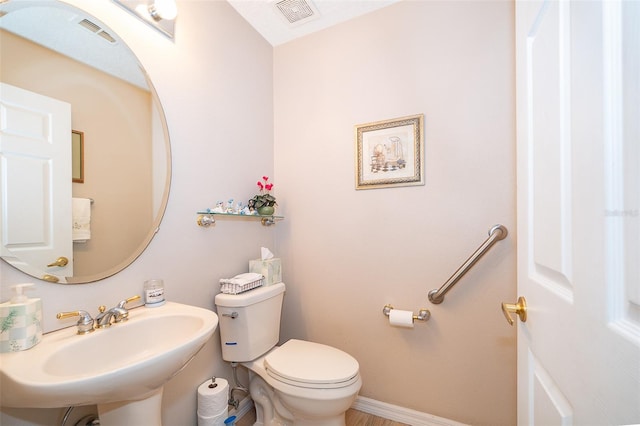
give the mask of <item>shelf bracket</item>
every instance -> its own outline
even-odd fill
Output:
[[[208,228],[209,227],[215,225],[215,218],[211,215],[200,214],[197,218],[197,224],[202,227]]]

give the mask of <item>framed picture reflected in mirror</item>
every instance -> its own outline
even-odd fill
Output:
[[[76,130],[72,130],[72,182],[79,183],[84,183],[84,133]]]

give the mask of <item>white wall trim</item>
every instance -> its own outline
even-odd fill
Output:
[[[402,407],[379,401],[366,397],[358,396],[351,408],[383,418],[399,422],[414,426],[466,426],[465,424],[444,418]]]
[[[366,397],[358,396],[353,404],[351,408],[380,417],[414,426],[467,426],[466,424],[429,414],[379,401]],[[235,415],[239,420],[253,408],[254,404],[250,397],[246,396],[240,403],[238,409],[229,411],[229,415]]]
[[[235,415],[238,421],[240,419],[245,415],[255,406],[252,400],[249,396],[247,396],[241,400],[237,409],[229,409],[229,416]]]

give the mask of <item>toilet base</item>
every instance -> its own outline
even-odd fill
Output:
[[[293,416],[280,402],[272,388],[258,375],[250,371],[250,382],[249,391],[255,407],[256,413],[256,421],[253,426],[294,426],[294,421]]]
[[[277,391],[260,376],[254,372],[250,370],[250,383],[249,390],[256,409],[256,422],[253,426],[346,426],[345,414],[355,399],[357,392],[347,397],[334,400],[316,401],[305,400],[297,395],[290,395]],[[357,386],[358,390],[361,383],[359,382]],[[326,413],[331,412],[335,414]]]

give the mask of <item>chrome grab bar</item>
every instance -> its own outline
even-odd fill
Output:
[[[428,297],[431,302],[435,304],[439,304],[443,302],[445,295],[468,271],[496,242],[505,238],[508,233],[507,228],[502,225],[494,225],[489,231],[489,237],[483,243],[443,285],[438,289],[431,290],[428,294]]]

